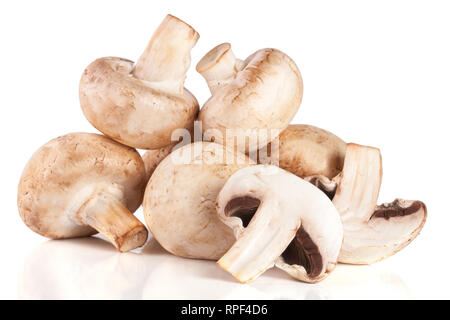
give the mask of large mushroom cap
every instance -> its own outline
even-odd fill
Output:
[[[346,143],[338,137],[330,132],[320,128],[304,124],[290,125],[280,134],[278,144],[279,144],[278,153],[280,167],[302,178],[314,175],[323,175],[330,179],[336,176],[342,170],[345,157]]]
[[[214,141],[224,144],[231,145],[235,144],[234,136],[239,137],[237,144],[240,150],[255,150],[265,146],[269,142],[278,136],[279,132],[285,129],[296,113],[302,100],[303,88],[301,75],[294,61],[284,53],[276,49],[265,49],[259,50],[250,56],[244,61],[237,60],[232,53],[230,45],[226,43],[218,46],[210,51],[197,65],[197,71],[201,73],[206,80],[212,92],[212,96],[205,104],[199,114],[199,118],[202,122],[204,132],[207,137],[214,137]]]
[[[247,157],[240,155],[240,159],[236,159],[233,152],[216,143],[198,142],[176,149],[160,163],[151,177],[146,189],[143,205],[145,218],[150,231],[156,239],[165,249],[173,254],[184,257],[216,260],[226,252],[235,240],[231,229],[221,222],[216,215],[215,201],[218,193],[228,179],[236,170],[251,163]]]
[[[136,64],[129,60],[112,57],[97,59],[86,68],[80,80],[79,93],[81,106],[84,114],[91,124],[106,135],[122,143],[133,147],[145,149],[158,149],[171,144],[171,135],[174,130],[180,128],[190,129],[197,115],[199,107],[196,99],[190,92],[183,88],[187,70],[190,64],[190,51],[200,37],[192,27],[175,17],[168,15],[153,36],[144,53]]]
[[[83,133],[72,133],[67,135],[51,140],[35,152],[23,171],[18,188],[18,206],[20,215],[27,226],[36,232],[46,237],[54,239],[87,236],[97,232],[86,221],[85,213],[94,208],[91,203],[95,200],[108,202],[108,196],[116,201],[119,208],[115,206],[111,210],[121,211],[121,204],[133,213],[141,203],[145,185],[145,170],[143,162],[136,150],[118,143],[102,135]],[[108,215],[113,213],[104,212]],[[100,221],[100,217],[95,218]]]
[[[278,167],[258,165],[240,169],[230,177],[220,192],[217,199],[217,210],[219,218],[233,230],[237,240],[230,249],[217,263],[231,273],[243,283],[254,279],[267,269],[275,265],[301,281],[314,282],[322,280],[335,268],[342,241],[343,231],[339,215],[332,203],[323,193],[306,181]]]

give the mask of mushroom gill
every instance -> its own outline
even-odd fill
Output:
[[[302,225],[286,250],[281,254],[286,264],[303,266],[310,277],[317,277],[320,273],[323,266],[320,252],[317,246],[306,231]],[[256,212],[261,202],[259,199],[248,196],[242,196],[231,199],[225,206],[225,215],[231,217],[237,217],[241,219],[243,227],[246,228]]]

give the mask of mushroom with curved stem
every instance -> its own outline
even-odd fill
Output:
[[[217,210],[219,218],[233,230],[237,240],[229,250],[217,263],[241,282],[249,282],[275,265],[299,280],[307,282],[317,282],[325,278],[335,268],[343,237],[342,225],[337,210],[326,196],[316,188],[306,181],[278,167],[269,165],[257,165],[240,169],[230,177],[220,192],[217,199]]]
[[[230,146],[237,145],[239,151],[253,151],[265,146],[279,135],[274,131],[281,131],[285,129],[296,113],[302,100],[303,86],[301,75],[294,61],[284,53],[276,49],[262,49],[255,52],[244,61],[236,59],[232,53],[230,44],[224,43],[216,47],[206,54],[197,65],[196,69],[205,78],[211,91],[212,95],[204,105],[199,114],[199,120],[202,121],[204,134],[209,138],[214,137],[216,142]],[[272,130],[271,134],[267,133]]]
[[[379,149],[350,143],[347,148],[343,171],[332,180],[322,176],[314,176],[306,178],[328,194],[340,214],[344,228],[344,240],[338,262],[353,264],[368,264],[382,260],[398,252],[415,238],[423,227],[426,220],[427,212],[425,204],[419,201],[397,199],[390,203],[377,206],[377,202],[382,178],[382,168],[381,155]]]
[[[217,143],[205,142],[195,142],[175,150],[159,164],[151,177],[146,189],[143,202],[144,214],[147,225],[152,234],[164,249],[175,255],[190,258],[217,260],[229,249],[235,240],[232,231],[218,219],[215,206],[216,197],[228,178],[237,170],[254,162],[244,155],[236,153]]]
[[[176,17],[168,15],[157,29],[144,52],[135,65],[131,60],[112,57],[100,58],[91,63],[85,70],[81,78],[79,89],[80,103],[84,114],[91,124],[106,135],[117,141],[132,147],[144,149],[159,149],[172,143],[171,135],[174,130],[181,128],[191,129],[199,108],[196,98],[187,90],[183,87],[187,71],[190,65],[190,52],[200,35],[190,26]]]
[[[136,150],[118,143],[102,135],[83,133],[72,133],[52,140],[37,150],[27,164],[22,174],[18,189],[18,205],[20,216],[28,227],[42,236],[54,239],[70,238],[88,236],[99,232],[121,252],[128,251],[141,246],[145,243],[148,234],[144,225],[132,214],[141,204],[145,186],[145,171],[143,162]]]

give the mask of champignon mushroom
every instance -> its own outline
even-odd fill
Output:
[[[306,181],[278,167],[270,165],[257,165],[240,169],[230,177],[220,192],[217,199],[217,211],[219,218],[233,230],[237,240],[230,249],[217,263],[241,282],[250,281],[275,265],[301,281],[314,282],[322,280],[335,268],[342,241],[343,231],[339,215],[332,203],[323,193]]]
[[[35,152],[23,171],[18,188],[18,207],[21,218],[30,229],[45,237],[57,239],[88,236],[99,232],[121,252],[127,251],[143,245],[147,238],[147,231],[144,225],[132,214],[141,204],[145,186],[145,170],[143,162],[136,150],[122,145],[102,135],[83,133],[72,133],[67,135],[51,140]]]
[[[129,60],[113,57],[109,57],[97,59],[87,67],[81,78],[79,89],[80,103],[84,114],[91,124],[105,134],[115,140],[132,147],[144,149],[158,149],[171,144],[171,134],[176,129],[182,128],[191,129],[199,108],[196,98],[187,90],[183,86],[187,71],[190,65],[190,52],[200,35],[190,26],[174,16],[168,15],[156,31],[144,52],[136,64]]]
[[[322,176],[314,176],[306,178],[329,195],[341,216],[344,228],[344,240],[338,262],[353,264],[368,264],[382,260],[398,252],[414,239],[423,227],[426,220],[427,210],[423,202],[417,201],[397,199],[390,203],[377,206],[377,201],[382,179],[382,168],[381,155],[379,149],[350,143],[347,148],[343,171],[332,180]]]
[[[302,99],[303,87],[301,75],[294,61],[284,53],[276,49],[260,49],[243,61],[236,59],[228,42],[219,45],[206,54],[197,65],[196,69],[204,77],[207,82],[212,94],[211,98],[205,103],[199,114],[199,119],[203,125],[203,132],[207,138],[228,146],[236,144],[240,151],[252,151],[267,145],[272,140],[276,138],[280,132],[286,128],[298,110]]]
[[[228,178],[238,169],[254,163],[243,154],[236,154],[219,144],[208,142],[196,142],[175,150],[160,163],[151,177],[146,189],[143,202],[144,214],[148,228],[161,246],[171,253],[180,257],[217,260],[230,248],[234,241],[232,230],[219,220],[216,213],[215,204],[216,197]]]
[[[146,174],[146,180],[148,181],[155,170],[156,168],[162,160],[170,154],[174,146],[170,145],[159,149],[151,150],[146,151],[142,157],[145,166]]]
[[[173,142],[178,138],[178,142],[159,149],[151,150],[147,150],[142,157],[144,162],[146,171],[147,183],[156,168],[162,160],[166,157],[172,152],[181,147],[191,143],[195,141],[195,128],[194,131],[183,130],[179,131],[175,131],[172,137]],[[201,136],[196,139],[200,140]],[[194,122],[194,126],[195,126],[197,122]]]
[[[337,175],[342,169],[345,157],[346,143],[337,136],[326,130],[306,124],[290,125],[280,134],[277,147],[274,152],[278,152],[278,159],[280,167],[302,178],[314,175],[321,175],[331,179]],[[267,150],[273,150],[269,146]]]

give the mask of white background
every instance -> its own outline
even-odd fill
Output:
[[[0,298],[357,298],[449,298],[450,273],[449,242],[450,209],[448,188],[450,159],[449,143],[450,71],[450,7],[443,1],[166,1],[2,1],[0,5],[0,89],[2,150],[0,160],[1,175],[0,179],[2,207],[0,218]],[[329,278],[317,285],[304,284],[291,279],[280,271],[272,270],[248,285],[241,285],[212,262],[181,259],[167,254],[152,239],[143,250],[125,254],[117,253],[108,243],[96,238],[79,240],[49,241],[28,230],[19,217],[16,204],[17,186],[22,169],[34,151],[50,139],[74,131],[96,132],[83,117],[78,100],[78,82],[84,68],[94,59],[104,56],[117,56],[137,60],[154,31],[167,13],[173,14],[192,25],[200,34],[200,40],[192,52],[192,63],[185,86],[194,93],[201,104],[209,97],[208,88],[194,67],[203,54],[219,43],[230,42],[237,57],[244,58],[258,49],[268,47],[281,49],[293,58],[301,70],[304,82],[304,99],[293,123],[307,123],[328,129],[346,141],[380,147],[383,156],[384,178],[379,202],[390,201],[397,197],[422,200],[427,204],[429,215],[423,231],[413,243],[396,255],[382,262],[366,267],[340,265]]]

